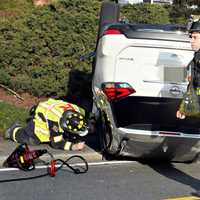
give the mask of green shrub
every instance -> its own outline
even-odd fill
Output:
[[[10,81],[10,77],[8,73],[4,70],[0,68],[0,83],[4,85],[9,85]]]
[[[32,5],[32,0],[1,0],[0,3],[0,10],[18,10],[23,11],[28,9],[32,9],[31,8],[33,4]]]
[[[70,70],[81,67],[77,65],[80,56],[94,50],[95,46],[96,34],[98,20],[97,19],[100,3],[93,0],[77,0],[71,1],[67,0],[63,0],[49,6],[37,9],[32,9],[26,17],[22,18],[18,18],[14,21],[9,19],[1,22],[0,27],[0,41],[1,45],[0,52],[0,60],[2,73],[7,75],[7,79],[0,82],[4,83],[7,82],[9,87],[19,92],[23,92],[25,91],[37,96],[53,96],[57,97],[66,95],[68,93],[67,86],[68,77]],[[84,63],[81,69],[87,73],[92,70],[89,63]]]
[[[167,8],[169,11],[170,17],[170,21],[171,23],[180,24],[186,24],[188,19],[189,19],[190,14],[192,14],[192,10],[188,9],[186,6],[182,5],[174,5],[172,6]]]
[[[122,19],[125,18],[129,20],[130,22],[135,23],[141,23],[148,24],[146,23],[155,24],[167,24],[170,22],[169,13],[162,5],[154,4],[134,4],[132,5],[124,6],[122,9],[122,13],[121,15]]]

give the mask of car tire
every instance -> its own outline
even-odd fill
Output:
[[[103,155],[107,157],[108,155],[117,156],[119,154],[120,150],[120,141],[113,137],[112,130],[110,124],[110,123],[107,118],[105,113],[101,113],[99,123],[99,128],[101,141],[101,147]]]
[[[99,39],[102,35],[104,31],[105,28],[108,24],[115,23],[119,22],[119,18],[120,10],[119,4],[117,4],[113,2],[103,2],[101,7],[99,23],[98,38]]]

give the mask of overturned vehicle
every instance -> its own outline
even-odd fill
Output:
[[[166,25],[132,24],[119,21],[119,8],[118,4],[111,2],[104,2],[101,7],[99,29],[93,68],[93,78],[92,82],[93,98],[93,112],[98,120],[100,121],[98,129],[102,139],[104,151],[109,154],[117,156],[131,156],[135,158],[160,159],[171,161],[190,162],[197,158],[200,150],[199,146],[200,132],[200,119],[196,118],[188,118],[181,120],[176,118],[176,112],[185,93],[188,85],[187,74],[187,67],[192,58],[194,53],[191,48],[189,39],[186,27],[175,25]]]

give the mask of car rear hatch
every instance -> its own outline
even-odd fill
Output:
[[[127,25],[125,28],[117,27],[125,36],[123,43],[124,45],[116,56],[116,60],[114,82],[128,83],[135,91],[132,95],[117,101],[113,101],[111,104],[116,117],[116,123],[118,127],[123,127],[135,129],[173,131],[178,131],[190,133],[198,132],[200,121],[199,119],[186,118],[185,120],[180,120],[176,118],[176,113],[183,95],[186,91],[188,83],[186,77],[187,76],[186,67],[192,58],[193,54],[190,47],[188,36],[182,33],[166,30],[156,30],[150,26],[147,28],[138,27]]]

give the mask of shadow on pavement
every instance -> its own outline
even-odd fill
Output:
[[[160,174],[175,181],[189,186],[197,192],[192,193],[190,194],[200,197],[200,180],[191,176],[188,174],[176,168],[174,164],[172,163],[164,163],[162,164],[158,163],[154,162],[156,163],[148,163],[148,167],[149,166],[154,170]],[[185,164],[188,165],[190,164]]]

